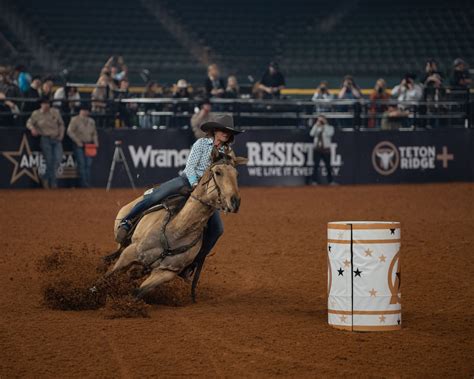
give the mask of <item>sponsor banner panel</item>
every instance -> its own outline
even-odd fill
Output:
[[[335,180],[341,184],[362,183],[381,183],[474,180],[474,151],[473,131],[468,129],[418,132],[336,132],[330,147],[332,171]],[[136,185],[142,187],[148,187],[174,177],[183,169],[194,139],[190,131],[145,129],[141,130],[99,130],[100,147],[92,167],[92,185],[105,188],[112,161],[116,141],[122,141],[122,148]],[[234,146],[236,154],[249,157],[249,165],[239,167],[240,176],[239,180],[242,185],[257,186],[298,186],[309,182],[314,168],[314,154],[311,140],[306,129],[288,130],[269,129],[250,131],[239,135]],[[40,175],[45,171],[45,162],[40,150],[39,139],[32,137],[24,128],[0,128],[0,188],[27,188],[40,186]],[[58,171],[59,185],[65,187],[77,185],[77,169],[71,142],[66,136],[63,143],[64,152],[62,162]],[[112,187],[130,186],[123,164],[119,162],[116,166]],[[325,169],[321,161],[319,169],[324,181]]]
[[[358,133],[356,145],[358,152],[356,183],[387,183],[410,182],[464,181],[472,180],[472,167],[474,159],[470,149],[473,134],[471,129],[453,129],[451,130],[427,131]]]
[[[264,186],[287,185],[291,186],[304,185],[311,181],[315,163],[314,158],[313,144],[307,130],[263,130],[249,131],[239,136],[234,147],[236,154],[248,157],[248,164],[240,170],[239,182],[245,185],[260,185]],[[352,156],[346,161],[341,154],[342,150],[351,151],[353,144],[354,134],[340,132],[335,135],[330,149],[332,172],[335,180],[340,183],[349,183],[353,182],[354,160]],[[326,177],[326,169],[321,161],[319,169],[322,176]]]

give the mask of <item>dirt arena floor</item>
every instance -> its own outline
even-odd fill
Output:
[[[474,370],[474,184],[438,184],[434,185],[355,186],[300,188],[243,188],[241,213],[224,216],[225,232],[203,273],[198,293],[198,304],[193,304],[180,292],[173,301],[150,305],[149,318],[107,319],[102,310],[72,311],[53,310],[44,305],[41,288],[42,278],[35,262],[53,251],[70,250],[91,259],[114,250],[112,223],[118,207],[136,195],[132,190],[114,190],[107,194],[104,190],[0,191],[0,378],[23,377],[85,377],[116,378],[189,376],[208,377],[299,377],[348,376],[473,377]],[[346,219],[402,221],[403,295],[403,329],[397,332],[355,333],[333,329],[327,325],[327,303],[326,222]],[[177,285],[182,293],[184,283]]]

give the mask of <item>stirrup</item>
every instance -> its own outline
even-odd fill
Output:
[[[121,244],[127,237],[132,227],[132,223],[128,220],[127,219],[123,219],[120,223],[118,227],[116,238],[115,237],[116,242]]]

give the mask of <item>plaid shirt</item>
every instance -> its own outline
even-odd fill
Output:
[[[193,145],[190,153],[187,160],[185,169],[183,171],[187,178],[191,186],[197,183],[207,169],[211,163],[211,154],[213,147],[213,138],[199,138]],[[220,152],[224,152],[224,148],[222,146],[219,150]]]

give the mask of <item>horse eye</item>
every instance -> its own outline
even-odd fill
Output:
[[[215,173],[217,176],[221,176],[222,174],[223,173],[219,170],[216,170]]]

